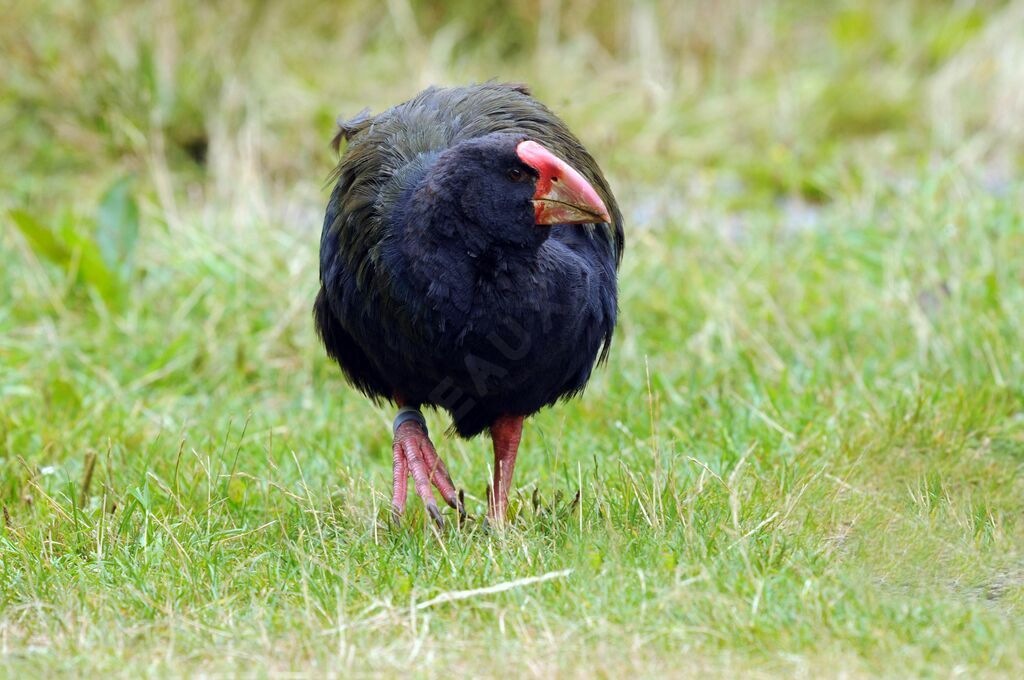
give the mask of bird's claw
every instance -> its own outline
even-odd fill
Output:
[[[456,509],[458,513],[458,525],[461,527],[466,521],[468,516],[465,508],[464,495],[464,489],[459,489],[457,497],[457,505]]]
[[[434,448],[423,424],[415,420],[407,420],[400,425],[395,433],[393,448],[393,483],[392,516],[398,522],[405,509],[409,475],[413,478],[415,492],[424,504],[426,511],[439,529],[444,529],[445,523],[431,489],[431,485],[437,489],[447,504],[459,513],[459,526],[466,518],[463,495],[456,490],[444,463]]]
[[[427,511],[439,530],[443,530],[445,526],[445,522],[436,503],[437,502],[430,502],[426,504]]]

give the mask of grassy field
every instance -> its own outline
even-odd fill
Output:
[[[0,491],[0,676],[281,675],[471,677],[481,676],[1024,677],[1024,12],[1024,2],[713,2],[656,4],[574,0],[449,3],[450,15],[425,2],[123,3],[48,0],[9,7],[0,33]],[[621,324],[610,359],[581,398],[530,420],[517,469],[514,524],[504,531],[430,531],[418,503],[401,529],[387,526],[391,417],[350,390],[317,344],[310,318],[334,116],[397,103],[429,83],[462,83],[493,78],[526,82],[567,120],[605,167],[626,215],[627,250],[621,273]],[[488,442],[442,439],[437,444],[479,518],[491,459]],[[448,426],[446,415],[427,414],[434,432]]]

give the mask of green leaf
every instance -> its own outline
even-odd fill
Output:
[[[122,280],[114,269],[109,266],[102,255],[102,249],[91,237],[76,230],[72,222],[64,224],[61,235],[65,243],[73,254],[77,264],[79,280],[97,291],[106,303],[118,308],[123,300]]]
[[[106,303],[118,308],[124,299],[122,282],[115,272],[107,266],[96,242],[76,229],[74,219],[67,219],[58,233],[45,225],[24,210],[12,210],[9,214],[15,225],[38,256],[58,266],[65,274],[76,273],[76,281],[88,285],[98,292]]]
[[[8,213],[14,223],[35,253],[42,258],[59,265],[66,270],[71,259],[71,252],[56,236],[52,231],[27,212],[22,210],[12,210]]]
[[[138,238],[139,230],[139,209],[131,189],[132,177],[126,176],[118,180],[105,192],[99,204],[96,220],[96,240],[102,258],[108,269],[126,275],[130,270],[130,258]]]

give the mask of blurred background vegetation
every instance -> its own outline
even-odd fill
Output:
[[[142,205],[147,231],[167,231],[205,201],[231,212],[250,211],[290,232],[309,230],[322,199],[319,185],[333,162],[326,145],[336,116],[398,103],[430,83],[452,84],[495,78],[527,82],[595,147],[622,191],[641,193],[633,227],[685,209],[688,197],[713,193],[728,211],[783,204],[796,220],[813,218],[813,205],[893,181],[903,169],[950,161],[974,170],[996,190],[1019,170],[1024,134],[1023,4],[1018,2],[665,2],[584,0],[272,2],[14,2],[0,31],[5,73],[0,99],[3,210],[28,211],[15,219],[45,258],[64,262],[78,252],[80,273],[108,298],[114,297],[111,265],[135,246],[134,233],[118,236],[120,254],[89,236],[97,206],[114,199],[98,228],[116,231],[110,212]],[[59,243],[40,244],[44,228],[60,232]]]
[[[467,674],[492,673],[513,658],[533,675],[658,673],[668,659],[689,673],[878,674],[1021,673],[1024,668],[1024,388],[1024,185],[1024,1],[853,1],[379,0],[260,2],[16,0],[5,4],[0,36],[0,667],[14,676],[57,669],[118,673],[304,669],[409,670],[418,655]],[[604,167],[626,216],[627,251],[622,273],[622,319],[611,360],[581,400],[538,415],[516,472],[521,489],[583,491],[583,510],[566,524],[536,513],[507,536],[450,535],[440,548],[427,531],[384,535],[376,522],[389,474],[389,416],[350,391],[318,346],[310,318],[335,119],[398,104],[428,85],[493,79],[524,82],[568,122]],[[576,569],[572,581],[435,611],[426,637],[408,602],[562,568]],[[482,493],[485,445],[447,440],[442,446],[457,483]]]
[[[841,200],[868,204],[924,168],[956,168],[995,193],[1006,192],[1021,169],[1024,138],[1024,2],[830,2],[778,1],[664,2],[593,0],[266,2],[46,2],[14,2],[0,31],[5,73],[0,98],[0,178],[5,252],[31,267],[5,267],[0,294],[8,325],[34,322],[47,306],[71,307],[86,315],[120,309],[139,289],[189,295],[176,287],[172,271],[206,266],[225,274],[222,260],[246,261],[259,286],[308,289],[327,176],[335,160],[328,147],[336,118],[394,105],[430,84],[453,84],[492,79],[523,81],[567,120],[600,158],[623,200],[636,248],[658,227],[680,222],[737,238],[753,218],[780,215],[782,229],[805,229],[820,222],[821,206]],[[253,343],[285,363],[306,343],[306,322],[284,326],[266,318],[275,329],[272,345]],[[285,269],[293,278],[275,281],[264,274]]]
[[[167,169],[183,173],[179,195],[200,186],[227,191],[258,179],[288,190],[331,161],[325,147],[335,116],[397,103],[428,84],[499,79],[528,81],[537,94],[574,122],[622,179],[687,189],[701,176],[736,184],[736,194],[756,197],[799,196],[818,202],[866,181],[859,171],[864,162],[919,163],[947,157],[985,164],[995,179],[1013,171],[1024,142],[1021,84],[1022,7],[1016,2],[616,2],[600,0],[528,0],[434,3],[402,1],[299,2],[68,2],[16,3],[1,31],[5,57],[3,179],[13,201],[93,199],[119,173],[136,172],[166,202],[152,174]],[[42,172],[55,178],[44,188],[32,179]]]
[[[30,206],[38,218],[55,210],[89,210],[114,183],[130,174],[157,224],[179,218],[183,202],[209,194],[246,202],[311,206],[320,201],[318,181],[333,163],[325,144],[336,116],[398,103],[428,84],[502,79],[526,81],[596,147],[622,187],[656,187],[679,200],[703,187],[724,194],[734,207],[786,198],[818,203],[884,179],[900,168],[952,158],[982,171],[995,187],[1018,170],[1024,138],[1023,7],[1013,2],[618,2],[599,0],[526,0],[436,3],[404,0],[333,2],[15,2],[0,33],[5,60],[0,171],[8,209]]]
[[[726,229],[751,208],[781,209],[795,225],[814,221],[817,205],[889,184],[912,168],[945,163],[968,169],[997,191],[1019,172],[1024,144],[1024,2],[621,2],[597,0],[529,0],[436,3],[404,0],[331,2],[48,2],[11,4],[0,33],[5,73],[0,99],[1,208],[30,242],[33,250],[117,306],[132,283],[163,258],[152,249],[134,261],[140,209],[149,247],[204,205],[228,210],[236,222],[254,215],[306,236],[323,201],[322,182],[334,161],[327,147],[335,119],[369,107],[377,112],[427,86],[497,79],[526,82],[592,145],[633,207],[632,227],[667,219],[711,195],[728,217],[709,220]],[[34,283],[8,281],[7,295]],[[19,311],[24,319],[39,311],[33,302]]]

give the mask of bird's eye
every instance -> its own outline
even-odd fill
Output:
[[[524,176],[524,172],[519,168],[513,167],[508,170],[508,177],[513,181],[517,182],[522,180]]]

